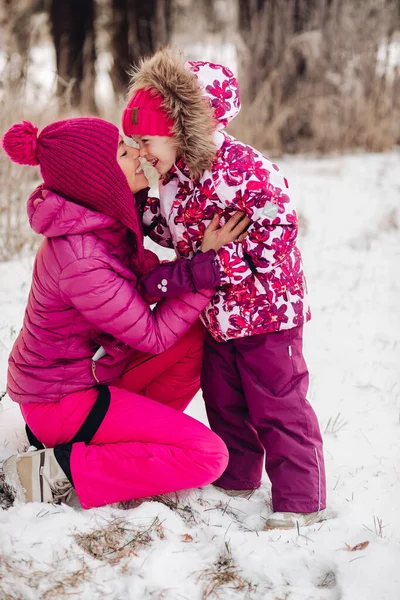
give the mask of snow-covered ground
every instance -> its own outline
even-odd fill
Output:
[[[312,377],[310,399],[319,416],[324,435],[331,520],[299,531],[263,532],[264,522],[270,511],[268,481],[249,499],[230,499],[210,486],[124,510],[108,507],[86,511],[63,506],[33,504],[16,506],[0,511],[0,597],[15,600],[57,600],[65,598],[123,600],[137,599],[194,600],[207,598],[284,600],[397,600],[400,596],[400,219],[400,154],[360,155],[322,159],[297,158],[280,161],[297,196],[303,231],[301,242],[314,316],[305,331],[306,354]],[[7,355],[21,323],[30,279],[31,259],[0,265],[0,393],[5,387]],[[23,425],[17,407],[5,396],[0,405],[0,460],[24,445]],[[188,410],[194,417],[206,420],[200,394]],[[366,541],[361,550],[353,548]]]

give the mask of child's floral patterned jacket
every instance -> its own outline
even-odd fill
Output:
[[[177,256],[190,259],[198,249],[205,229],[216,212],[220,215],[222,223],[238,210],[244,211],[252,221],[247,236],[242,242],[236,242],[222,248],[217,257],[221,273],[221,285],[202,315],[204,324],[216,340],[221,341],[299,326],[310,318],[305,281],[300,253],[296,245],[298,230],[297,216],[289,191],[288,182],[277,166],[253,148],[238,141],[222,130],[240,111],[240,101],[237,81],[230,70],[222,66],[204,62],[192,62],[186,64],[195,74],[206,98],[213,108],[217,126],[213,137],[217,150],[211,169],[205,170],[200,180],[193,180],[182,158],[178,161],[160,183],[160,198],[149,198],[144,208],[143,221],[153,239],[162,245],[175,248]]]

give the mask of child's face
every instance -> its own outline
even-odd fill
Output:
[[[173,137],[163,136],[132,136],[134,140],[138,143],[141,157],[146,158],[158,172],[161,176],[165,174],[172,168],[176,160],[177,154],[177,146]]]
[[[127,146],[120,135],[117,154],[117,161],[127,180],[130,190],[134,193],[149,186],[148,181],[140,164],[139,157],[139,149],[133,147]]]

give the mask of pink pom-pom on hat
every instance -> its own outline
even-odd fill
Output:
[[[2,141],[2,145],[5,151],[13,162],[20,164],[34,166],[39,165],[36,152],[38,133],[38,128],[28,121],[22,121],[24,122],[12,126],[5,134]]]

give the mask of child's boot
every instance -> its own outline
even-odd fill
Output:
[[[253,494],[255,491],[255,489],[243,490],[225,489],[218,486],[214,484],[214,487],[218,490],[224,493],[229,496],[234,497],[239,497],[250,498]]]
[[[327,519],[325,510],[311,513],[276,512],[272,513],[266,522],[264,530],[283,530],[292,529],[303,526],[309,526]]]

